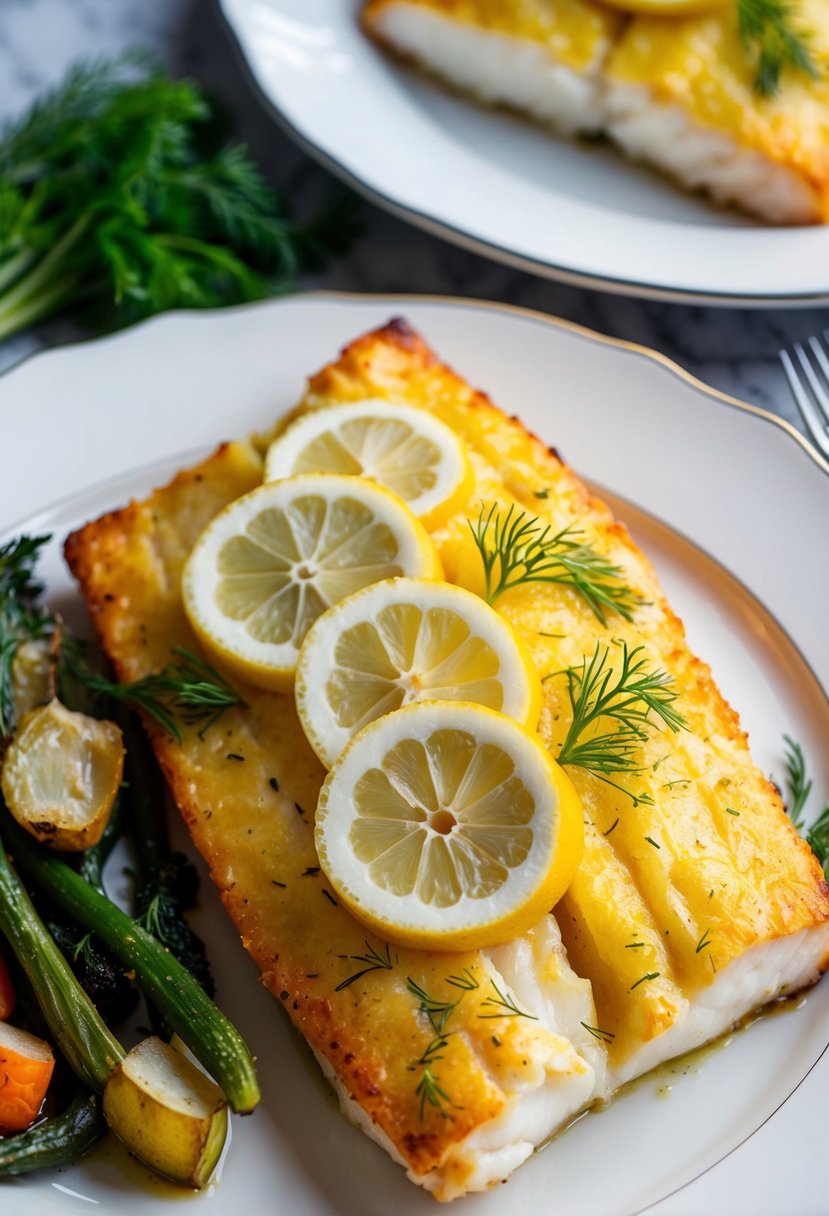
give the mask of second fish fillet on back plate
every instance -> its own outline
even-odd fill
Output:
[[[651,164],[690,190],[704,190],[717,202],[734,205],[772,224],[829,223],[829,78],[822,68],[829,57],[829,9],[824,0],[794,0],[785,7],[796,31],[807,31],[816,74],[785,67],[775,88],[758,89],[758,50],[741,32],[736,6],[731,2],[693,16],[629,16],[591,0],[366,0],[361,17],[364,28],[379,44],[485,102],[509,106],[565,134],[606,134],[631,157]]]
[[[625,21],[620,14],[588,0],[461,0],[368,0],[360,15],[365,30],[380,43],[486,103],[509,106],[562,133],[572,135],[599,133],[604,126],[603,69],[615,36]]]
[[[564,672],[604,646],[617,655],[624,641],[671,674],[687,729],[652,733],[620,789],[575,766],[567,766],[585,807],[587,846],[576,880],[556,911],[523,938],[495,949],[450,956],[400,949],[371,936],[337,904],[313,852],[313,814],[324,772],[304,739],[291,696],[240,688],[245,700],[202,738],[189,729],[181,746],[151,722],[147,727],[181,813],[265,982],[306,1037],[349,1116],[440,1200],[500,1182],[572,1115],[658,1063],[712,1039],[752,1009],[815,981],[829,959],[829,897],[821,869],[788,820],[776,790],[754,765],[736,715],[720,696],[707,667],[689,652],[681,623],[666,604],[650,565],[624,530],[552,451],[441,363],[406,323],[397,321],[350,344],[338,359],[311,379],[299,412],[345,401],[382,398],[431,410],[465,440],[475,468],[476,488],[466,508],[433,534],[449,579],[480,590],[482,568],[469,527],[485,509],[523,509],[558,530],[568,526],[619,567],[636,603],[630,620],[610,611],[603,623],[572,587],[538,583],[505,593],[496,605],[530,645],[546,691],[539,733],[557,757],[572,714]],[[151,496],[79,529],[65,547],[104,648],[121,680],[134,679],[164,666],[174,645],[195,646],[180,605],[180,570],[202,528],[222,507],[262,481],[261,444],[236,441]],[[434,1022],[417,990],[447,1008],[442,1047],[436,1052]],[[426,1074],[446,1096],[436,1105],[423,1098]]]

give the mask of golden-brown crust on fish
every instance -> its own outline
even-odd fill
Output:
[[[829,915],[829,895],[819,866],[784,814],[778,793],[752,763],[738,718],[714,685],[709,668],[689,652],[681,623],[666,603],[653,571],[626,531],[551,449],[441,363],[407,323],[397,320],[356,340],[311,379],[300,409],[316,409],[337,401],[381,396],[430,409],[466,439],[476,470],[476,494],[465,510],[434,534],[448,577],[474,587],[481,571],[466,519],[477,517],[480,502],[516,503],[557,529],[571,523],[616,563],[644,602],[631,623],[613,615],[603,626],[570,587],[539,584],[507,593],[497,605],[527,640],[546,685],[541,734],[555,756],[568,720],[566,683],[554,675],[617,636],[640,645],[673,675],[689,729],[673,736],[658,730],[644,745],[631,799],[581,769],[571,769],[588,821],[585,861],[557,913],[572,962],[593,983],[600,1026],[614,1035],[610,1055],[619,1061],[670,1026],[691,997],[748,948],[822,923]],[[244,706],[229,710],[203,740],[189,729],[182,747],[151,722],[147,727],[174,796],[247,948],[290,1017],[415,1174],[464,1172],[452,1152],[467,1134],[504,1110],[515,1075],[561,1044],[538,1023],[479,1018],[487,967],[478,954],[446,960],[416,951],[393,952],[393,962],[347,984],[366,951],[366,932],[338,905],[317,867],[311,824],[323,772],[300,730],[292,698],[243,687]],[[173,645],[195,646],[181,607],[178,580],[185,558],[207,520],[261,479],[261,458],[251,444],[234,442],[151,497],[77,530],[66,543],[66,558],[79,581],[99,637],[121,679],[133,679],[165,665]],[[434,1034],[406,984],[409,978],[443,1000],[458,998],[446,977],[468,965],[481,977],[481,991],[462,996],[440,1068],[451,1081],[450,1118],[419,1101],[423,1053]],[[707,930],[709,948],[696,948]]]
[[[380,1127],[412,1170],[423,1175],[446,1159],[452,1145],[499,1112],[506,1099],[497,1082],[498,1072],[481,1066],[481,1039],[497,1028],[505,1045],[505,1068],[520,1030],[508,1022],[476,1021],[477,1002],[468,999],[461,1030],[446,1046],[444,1067],[452,1070],[452,1119],[427,1106],[421,1119],[417,1063],[433,1035],[406,986],[409,977],[434,993],[454,994],[445,984],[446,965],[436,957],[400,950],[394,972],[383,971],[343,988],[343,981],[362,969],[358,956],[366,952],[366,931],[338,906],[318,867],[312,836],[313,812],[324,773],[300,730],[292,699],[243,686],[244,707],[229,710],[203,741],[191,729],[181,746],[150,719],[144,722],[175,800],[246,947],[261,970],[263,979],[314,1049],[328,1060],[348,1092]],[[82,589],[98,636],[120,679],[133,680],[165,665],[175,644],[196,648],[181,607],[177,580],[182,563],[204,525],[222,506],[261,482],[261,460],[249,444],[226,444],[195,469],[186,471],[143,503],[133,503],[79,529],[66,540],[65,556]]]

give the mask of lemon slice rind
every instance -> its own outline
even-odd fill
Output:
[[[192,628],[213,659],[259,687],[283,691],[292,685],[299,647],[308,628],[326,608],[362,586],[396,574],[439,579],[442,574],[439,556],[427,532],[400,499],[371,481],[349,476],[313,474],[262,485],[226,506],[205,528],[185,564],[182,580],[183,605]]]
[[[503,713],[523,726],[537,727],[542,701],[541,684],[528,648],[509,623],[476,595],[451,584],[420,579],[399,578],[380,581],[339,602],[318,618],[307,634],[298,659],[295,690],[297,709],[305,734],[322,763],[330,768],[354,734],[383,714],[422,700],[471,701]]]
[[[474,487],[474,474],[463,443],[448,426],[426,410],[380,399],[368,399],[337,404],[309,412],[296,419],[269,447],[265,464],[265,482],[313,472],[363,476],[384,486],[403,499],[428,530],[435,528],[464,506]]]
[[[497,712],[468,702],[421,702],[399,710],[370,724],[352,739],[324,782],[317,809],[315,836],[320,865],[346,908],[373,931],[403,946],[438,951],[459,951],[503,944],[528,930],[549,912],[573,880],[584,844],[580,801],[568,777],[552,760],[537,738]],[[443,871],[453,834],[458,832],[457,855],[468,859],[455,867],[457,895],[429,874],[433,857]]]

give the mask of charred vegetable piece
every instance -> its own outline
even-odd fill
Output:
[[[126,771],[131,832],[136,850],[139,884],[136,899],[137,921],[175,956],[199,982],[207,994],[212,997],[215,987],[203,943],[189,925],[184,912],[195,906],[198,890],[198,876],[195,868],[182,853],[171,851],[165,815],[165,791],[155,757],[142,731],[131,718],[121,718],[121,724],[127,748]]]
[[[0,1178],[21,1175],[44,1169],[68,1165],[85,1155],[103,1133],[106,1127],[99,1097],[82,1089],[63,1112],[36,1125],[25,1132],[0,1140]]]
[[[84,879],[102,895],[106,894],[103,883],[103,869],[115,845],[120,838],[124,829],[125,809],[124,786],[117,799],[100,840],[97,844],[87,849],[80,855],[78,869]]]
[[[257,1105],[261,1097],[252,1057],[238,1031],[206,994],[189,972],[157,941],[117,906],[96,891],[65,863],[41,850],[11,822],[7,822],[7,833],[13,843],[17,860],[37,885],[77,921],[96,934],[135,975],[137,984],[173,1030],[180,1036],[203,1066],[218,1081],[235,1112],[248,1112]]]
[[[0,781],[8,808],[18,823],[37,839],[60,851],[80,851],[97,843],[101,838],[119,790],[123,773],[124,749],[120,730],[114,723],[100,720],[69,710],[54,698],[48,705],[38,707],[22,719],[5,756]]]
[[[138,1001],[138,994],[115,955],[93,934],[78,926],[51,902],[38,899],[37,903],[42,912],[45,925],[83,988],[107,1025],[119,1024],[132,1013]]]

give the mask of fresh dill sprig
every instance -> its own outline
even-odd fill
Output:
[[[802,747],[787,735],[784,736],[787,777],[788,802],[787,810],[794,827],[803,834],[805,804],[812,790],[813,782],[807,775],[805,759]],[[827,803],[815,821],[805,832],[806,840],[823,869],[827,882],[829,882],[829,803]]]
[[[432,997],[410,977],[407,977],[406,986],[412,995],[418,1000],[420,1012],[427,1017],[435,1035],[442,1036],[448,1021],[457,1006],[458,1001],[441,1001]]]
[[[821,73],[812,51],[811,43],[812,35],[807,29],[798,26],[794,6],[787,0],[736,0],[738,28],[743,44],[756,58],[755,91],[763,97],[771,97],[778,93],[784,71],[788,69],[801,73],[815,80],[819,78]]]
[[[196,869],[181,852],[171,852],[146,881],[141,884],[136,891],[135,921],[160,942],[184,965],[212,998],[216,990],[203,942],[189,925],[185,912],[196,905],[199,880]]]
[[[52,538],[48,535],[32,536],[23,535],[0,547],[0,744],[13,733],[15,725],[14,690],[14,664],[20,645],[25,642],[49,637],[54,627],[54,620],[40,609],[37,602],[43,588],[35,576],[35,568],[43,547]]]
[[[70,305],[91,305],[99,322],[119,325],[172,307],[209,307],[261,298],[282,290],[302,270],[315,268],[354,239],[356,227],[352,202],[328,204],[306,225],[292,218],[285,199],[268,185],[242,145],[227,143],[214,104],[194,81],[173,79],[150,56],[131,54],[115,60],[99,60],[74,67],[58,87],[40,97],[26,114],[0,130],[0,339]]]
[[[179,661],[170,661],[161,671],[131,682],[120,684],[109,680],[91,669],[82,658],[78,646],[73,646],[66,653],[65,662],[68,673],[94,695],[129,704],[151,716],[181,744],[183,737],[180,724],[199,726],[198,736],[202,739],[206,731],[215,724],[228,708],[243,704],[242,698],[215,668],[182,646],[172,648]]]
[[[366,940],[366,954],[357,956],[348,956],[349,960],[364,964],[362,968],[336,986],[335,991],[342,991],[369,973],[379,970],[392,970],[398,960],[396,955],[393,963],[389,944],[385,942],[385,948],[382,954]]]
[[[787,774],[787,787],[789,796],[787,810],[795,828],[801,830],[803,826],[803,811],[812,789],[812,780],[807,778],[805,759],[801,745],[788,736],[784,734],[786,770]]]
[[[615,1037],[615,1033],[596,1027],[591,1026],[583,1022],[579,1024],[595,1038],[608,1043],[613,1041]]]
[[[450,1035],[437,1031],[435,1036],[427,1045],[420,1057],[410,1066],[411,1070],[422,1066],[423,1072],[415,1090],[415,1094],[420,1100],[419,1115],[422,1122],[425,1117],[427,1105],[431,1106],[444,1118],[449,1118],[449,1108],[454,1105],[450,1096],[442,1086],[433,1066],[441,1060]],[[408,979],[407,985],[416,995],[424,991]],[[433,1027],[432,1017],[428,1013],[421,1001],[421,1012],[426,1012]]]
[[[449,1118],[449,1109],[453,1105],[451,1097],[441,1085],[438,1077],[429,1065],[425,1065],[419,1082],[415,1091],[416,1096],[420,1099],[419,1114],[420,1120],[424,1121],[427,1105],[432,1106],[443,1119]]]
[[[446,982],[452,986],[465,991],[472,991],[479,988],[479,983],[470,968],[466,967],[461,973],[447,977]]]
[[[429,1066],[441,1060],[449,1038],[451,1037],[451,1034],[438,1035],[429,1042],[422,1054],[415,1063],[418,1065]]]
[[[698,954],[711,945],[710,928],[707,928],[700,938],[696,946],[695,951]]]
[[[496,504],[482,505],[476,523],[467,521],[480,554],[484,569],[487,602],[492,603],[505,592],[521,585],[539,582],[568,586],[581,595],[600,622],[605,625],[608,612],[615,612],[631,621],[634,609],[645,603],[623,580],[624,571],[583,541],[581,532],[570,525],[557,531],[512,503],[505,513]]]
[[[608,778],[608,774],[642,772],[638,757],[641,745],[656,726],[658,719],[674,733],[686,726],[685,719],[674,706],[678,696],[669,673],[660,669],[649,669],[642,645],[631,649],[624,640],[613,643],[618,647],[621,658],[617,666],[612,663],[610,647],[597,643],[592,656],[565,671],[572,714],[572,720],[558,757],[559,764],[580,766],[637,801],[646,801],[646,795],[635,796]],[[610,720],[616,725],[608,730],[603,724]]]
[[[159,672],[129,683],[119,684],[99,674],[85,661],[85,645],[69,633],[62,622],[46,611],[38,601],[43,589],[35,576],[36,563],[50,536],[22,536],[0,547],[0,742],[14,731],[13,664],[21,643],[48,638],[55,648],[57,690],[68,705],[74,701],[73,692],[80,688],[103,700],[127,702],[149,714],[180,743],[183,739],[180,724],[198,725],[200,738],[232,706],[242,704],[240,696],[215,668],[185,648],[174,647],[175,658]]]
[[[654,980],[660,976],[660,972],[651,972],[645,974],[632,984],[629,989],[629,992],[631,992],[644,983]]]
[[[490,985],[494,992],[494,996],[489,996],[481,1003],[481,1008],[490,1007],[496,1012],[484,1013],[478,1013],[478,1017],[484,1019],[507,1017],[523,1017],[533,1020],[539,1020],[536,1016],[524,1011],[518,1006],[510,993],[504,993],[498,986],[494,979],[490,979]]]

